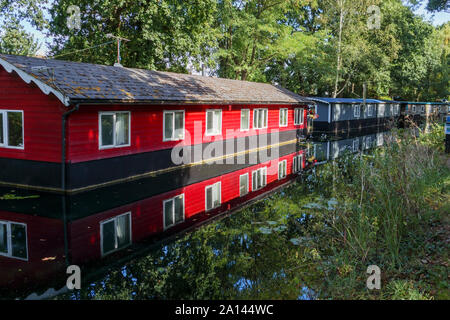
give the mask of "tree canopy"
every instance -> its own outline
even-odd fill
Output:
[[[111,65],[118,59],[115,39],[108,38],[109,34],[131,40],[120,43],[122,64],[127,67],[184,72],[205,67],[211,75],[226,78],[274,83],[303,95],[317,95],[359,97],[363,96],[363,88],[367,88],[367,95],[376,98],[388,98],[410,100],[434,100],[449,99],[449,23],[436,27],[414,13],[416,7],[425,3],[430,12],[448,11],[449,1],[435,0],[412,0],[405,2],[398,0],[188,0],[133,1],[123,0],[81,0],[76,3],[79,14],[79,28],[67,24],[74,14],[72,0],[53,0],[49,7],[49,21],[45,21],[43,11],[46,0],[0,0],[0,11],[5,17],[2,21],[4,29],[0,36],[0,52],[32,55],[36,53],[36,42],[18,21],[26,21],[39,29],[44,29],[51,40],[49,57]]]

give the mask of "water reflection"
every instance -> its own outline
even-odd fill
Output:
[[[307,187],[311,172],[304,172],[301,176],[291,175],[284,179],[270,178],[266,187],[237,199],[225,201],[215,210],[204,212],[200,209],[205,203],[192,203],[193,209],[186,208],[186,220],[169,229],[164,229],[162,206],[163,200],[172,198],[182,192],[186,197],[205,188],[205,184],[194,185],[155,196],[145,198],[145,181],[72,196],[66,198],[67,211],[66,222],[61,215],[62,196],[20,190],[0,189],[0,195],[5,195],[0,202],[0,220],[27,226],[27,257],[17,257],[4,254],[8,248],[0,252],[0,297],[6,298],[25,297],[34,292],[40,294],[49,288],[59,289],[65,285],[67,260],[82,267],[83,290],[61,296],[65,298],[128,299],[315,299],[320,293],[319,283],[323,282],[324,274],[318,263],[317,252],[311,244],[314,231],[310,229],[315,217],[310,213],[317,209],[332,210],[334,203],[332,198],[323,204],[316,201]],[[313,141],[306,152],[308,157],[313,156],[322,163],[338,157],[347,152],[363,151],[387,143],[390,131],[366,133],[362,136],[349,136]],[[18,248],[23,240],[12,232],[14,226],[6,225],[0,234],[5,240],[0,245]],[[294,187],[288,185],[297,178],[299,183]],[[238,209],[242,209],[231,216],[229,212]],[[269,166],[279,167],[277,160]],[[263,200],[246,207],[256,199]],[[272,193],[282,187],[281,191]]]

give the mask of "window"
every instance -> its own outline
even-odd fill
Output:
[[[268,127],[268,109],[255,109],[254,112],[253,125],[254,129],[263,129]]]
[[[421,112],[424,113],[425,111],[425,106],[421,106]]]
[[[367,136],[365,140],[365,150],[369,149],[370,148],[372,144],[372,140],[371,136]]]
[[[110,219],[100,222],[101,232],[101,249],[102,255],[106,255],[124,248],[131,244],[131,213],[126,213]]]
[[[303,156],[301,153],[300,155],[294,156],[293,159],[293,173],[296,173],[301,171],[303,167]]]
[[[278,179],[280,180],[286,177],[287,173],[287,160],[282,160],[284,161],[279,162],[278,167]]]
[[[28,260],[27,241],[27,236],[26,225],[21,223],[8,222],[4,221],[0,221],[0,255],[24,260]]]
[[[184,193],[173,198],[164,201],[163,204],[164,226],[164,229],[168,228],[177,224],[184,221],[185,217],[184,206]]]
[[[184,111],[164,111],[163,127],[164,135],[164,141],[175,141],[184,139],[184,126],[185,120]]]
[[[19,149],[24,149],[23,134],[23,111],[12,111],[0,110],[0,147],[14,148]]]
[[[248,194],[249,188],[249,176],[247,172],[246,174],[240,175],[240,195],[241,197],[247,194]]]
[[[412,107],[412,112],[415,113],[416,111],[416,107],[414,104]]]
[[[205,190],[205,203],[206,211],[211,210],[220,206],[221,204],[221,184],[222,183],[218,182],[214,184],[206,187]]]
[[[248,109],[241,109],[241,131],[246,131],[250,129],[250,110]]]
[[[353,152],[357,152],[359,149],[359,139],[357,138],[353,140],[353,144],[352,148]]]
[[[279,126],[282,127],[286,127],[288,124],[288,109],[280,109],[279,120]]]
[[[258,190],[266,186],[267,182],[267,168],[265,167],[263,168],[261,168],[252,172],[252,189],[253,191]]]
[[[216,110],[207,110],[206,115],[206,135],[217,135],[221,134],[222,130],[222,110],[218,109]]]
[[[368,107],[368,116],[370,116],[368,117],[373,116],[374,106],[371,104],[369,104]]]
[[[360,105],[355,105],[354,108],[354,116],[355,118],[359,118],[360,116]]]
[[[101,112],[99,115],[99,125],[100,129],[99,137],[100,149],[108,148],[128,146],[130,145],[130,112]]]
[[[303,125],[304,121],[304,109],[302,108],[296,108],[294,111],[294,125]]]
[[[377,146],[382,146],[384,144],[384,140],[383,133],[378,133],[377,136]]]

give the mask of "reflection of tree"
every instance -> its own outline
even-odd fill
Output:
[[[22,129],[22,114],[18,112],[8,112],[8,144],[11,146],[22,146],[23,144]]]
[[[279,193],[225,219],[197,230],[176,241],[153,252],[147,256],[128,263],[122,270],[111,272],[105,279],[94,286],[96,298],[107,299],[123,298],[146,299],[230,299],[234,298],[275,299],[297,299],[302,293],[302,288],[312,280],[315,272],[314,263],[310,258],[308,247],[300,245],[292,240],[302,238],[308,221],[304,219],[301,206],[309,200],[295,188],[288,188],[285,193]],[[85,290],[80,293],[79,298],[90,298],[92,293]]]

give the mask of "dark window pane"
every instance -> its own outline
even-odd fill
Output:
[[[164,206],[165,206],[164,210],[165,218],[165,226],[167,227],[173,224],[174,224],[173,211],[173,201],[167,201]]]
[[[206,208],[207,210],[212,208],[213,206],[213,201],[212,188],[207,188],[206,193]]]
[[[114,221],[109,221],[109,222],[102,224],[102,243],[103,253],[108,253],[116,249],[115,238]]]
[[[9,146],[18,147],[22,147],[23,145],[22,126],[22,113],[20,112],[8,112],[7,114],[8,128],[8,144]]]
[[[116,126],[115,130],[116,134],[116,145],[125,145],[129,144],[129,114],[127,113],[118,113],[116,116]]]
[[[173,129],[174,131],[173,124],[173,113],[165,113],[164,116],[164,127],[165,125],[164,134],[164,138],[167,139],[172,139],[173,137]]]
[[[12,251],[12,256],[15,257],[27,259],[27,242],[26,229],[24,225],[15,224],[11,224],[11,229]]]
[[[7,225],[2,223],[0,225],[0,253],[8,254],[8,247],[7,238],[8,240],[7,233]]]
[[[184,135],[184,116],[183,112],[176,112],[175,115],[175,137],[179,139],[182,139]]]
[[[117,220],[117,230],[116,228],[117,238],[118,248],[121,248],[129,244],[130,244],[131,237],[130,232],[130,215],[126,215],[120,216]]]
[[[113,145],[113,134],[114,116],[112,115],[101,115],[101,145],[104,146],[108,146]]]
[[[184,197],[180,196],[174,199],[175,203],[175,223],[177,223],[183,221],[184,217],[183,198]]]

